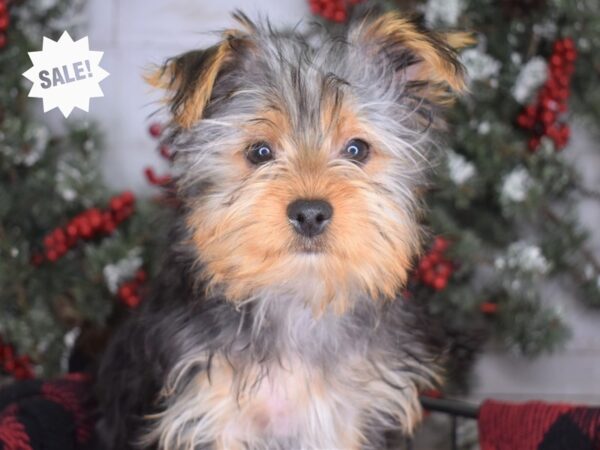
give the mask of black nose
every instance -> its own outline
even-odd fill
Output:
[[[320,234],[324,231],[332,216],[333,210],[331,206],[327,201],[321,200],[307,200],[301,199],[293,202],[287,207],[287,215],[295,230],[300,234],[307,237],[312,237]]]

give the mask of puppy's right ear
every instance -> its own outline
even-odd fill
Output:
[[[154,70],[145,76],[145,80],[154,87],[164,89],[168,92],[166,101],[169,105],[174,121],[183,128],[189,128],[201,118],[211,98],[215,83],[225,64],[231,60],[233,52],[231,42],[235,37],[232,32],[220,43],[207,49],[191,51],[170,59],[162,66]]]
[[[371,64],[391,64],[406,83],[410,83],[419,95],[436,104],[450,103],[456,95],[466,91],[465,72],[457,51],[476,42],[470,34],[457,32],[439,33],[423,28],[411,19],[396,12],[388,12],[378,15],[380,11],[366,9],[362,16],[356,17],[350,27],[349,39],[357,48],[361,48],[367,57],[373,58]]]

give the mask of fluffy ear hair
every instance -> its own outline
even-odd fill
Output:
[[[396,12],[389,12],[378,16],[368,13],[356,21],[354,26],[350,30],[350,40],[359,46],[366,46],[366,50],[371,53],[375,52],[391,61],[399,75],[412,87],[417,88],[421,94],[429,100],[438,103],[445,103],[451,100],[454,95],[464,92],[466,88],[464,68],[458,58],[457,50],[475,43],[471,35],[467,33],[436,33],[421,27],[411,20],[402,16]]]
[[[144,78],[151,86],[164,89],[168,92],[167,99],[174,121],[183,128],[189,128],[196,122],[201,119],[211,96],[217,77],[224,67],[233,57],[232,41],[237,37],[238,31],[230,31],[225,33],[225,39],[218,44],[207,49],[191,51],[170,59],[163,66],[156,68]]]

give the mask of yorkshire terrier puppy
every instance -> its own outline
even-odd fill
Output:
[[[439,358],[424,342],[425,328],[413,306],[400,295],[415,255],[419,252],[422,230],[419,220],[420,198],[430,161],[433,131],[438,128],[440,108],[465,89],[464,74],[455,50],[470,41],[463,33],[432,33],[396,13],[380,13],[370,10],[356,16],[343,30],[277,31],[267,23],[255,23],[239,12],[234,15],[240,28],[226,31],[217,45],[173,58],[149,78],[153,85],[166,89],[171,114],[170,144],[176,151],[178,196],[183,204],[161,272],[143,306],[120,328],[105,356],[98,379],[102,417],[98,430],[109,450],[136,448],[180,450],[335,449],[384,449],[389,431],[411,434],[421,415],[418,392],[440,381]]]

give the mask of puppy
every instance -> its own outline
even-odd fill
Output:
[[[215,46],[174,57],[148,78],[151,84],[166,89],[171,118],[169,142],[176,151],[177,194],[182,204],[161,271],[145,304],[122,326],[106,353],[98,379],[102,418],[98,428],[107,448],[118,450],[133,448],[184,450],[382,449],[391,430],[410,435],[422,415],[417,393],[440,382],[439,358],[424,342],[425,327],[416,310],[401,294],[414,258],[420,249],[419,198],[430,163],[433,131],[440,127],[440,108],[465,89],[464,74],[455,49],[470,43],[466,34],[428,32],[398,14],[366,10],[340,30],[277,31],[267,23],[255,23],[239,12],[234,15],[239,28],[227,31]]]

